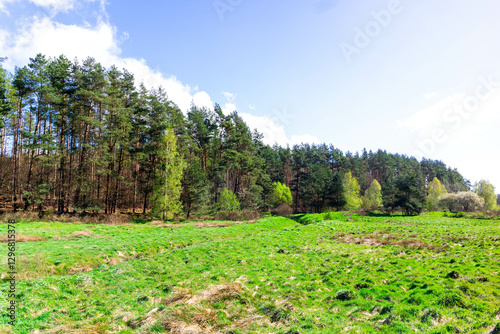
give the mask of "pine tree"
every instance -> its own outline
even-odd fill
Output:
[[[383,201],[387,210],[400,208],[407,213],[419,212],[420,192],[428,182],[432,193],[432,180],[437,177],[448,191],[468,190],[471,184],[457,172],[439,161],[416,159],[379,150],[375,152],[364,150],[360,153],[344,153],[331,145],[296,145],[292,149],[262,144],[262,135],[248,126],[237,112],[226,116],[217,104],[214,110],[192,107],[186,117],[161,88],[149,91],[143,86],[136,90],[132,74],[114,67],[107,70],[93,59],[71,62],[63,56],[53,59],[38,54],[26,67],[17,68],[12,77],[0,69],[0,201],[17,211],[22,203],[25,209],[43,210],[50,205],[61,214],[71,210],[114,213],[121,208],[135,211],[141,207],[144,214],[152,208],[163,213],[170,209],[161,207],[158,199],[161,194],[159,178],[165,177],[165,134],[170,126],[177,140],[176,148],[180,159],[187,161],[187,168],[179,181],[182,188],[180,199],[187,216],[219,202],[222,189],[230,190],[243,209],[259,210],[265,208],[274,188],[273,181],[291,189],[295,211],[320,212],[331,207],[355,209],[360,205],[359,192],[364,193],[364,206],[380,206],[379,188],[371,180],[381,180]],[[411,174],[415,177],[405,189],[403,177]],[[180,206],[176,203],[171,211],[176,213]],[[349,175],[346,183],[343,175]]]
[[[344,207],[347,203],[345,195],[345,191],[343,181],[339,173],[331,175],[330,181],[327,188],[327,206],[337,208],[335,209],[339,210]]]
[[[8,98],[8,88],[9,84],[8,80],[7,73],[2,67],[0,61],[0,141],[2,144],[2,153],[3,151],[3,143],[5,135],[2,130],[5,128],[7,115],[8,115],[12,108],[11,103]]]
[[[386,212],[391,213],[396,209],[396,187],[394,174],[391,172],[385,176],[384,182],[382,188],[382,195],[383,205]]]
[[[182,183],[183,187],[182,194],[182,201],[184,210],[186,214],[186,219],[189,219],[190,215],[193,211],[202,211],[207,209],[210,201],[209,193],[210,187],[207,177],[207,172],[203,170],[203,168],[197,156],[189,156],[187,159],[187,167],[185,171]]]
[[[395,196],[395,201],[394,205],[402,210],[405,215],[419,214],[423,209],[425,205],[425,198],[424,191],[421,186],[418,179],[414,173],[405,173],[398,176],[395,180],[396,191]]]

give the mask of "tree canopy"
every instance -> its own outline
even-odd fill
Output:
[[[427,194],[426,205],[428,210],[431,211],[436,210],[439,208],[438,203],[439,198],[443,195],[447,193],[447,191],[445,187],[436,176],[428,185],[427,188]]]
[[[487,181],[486,180],[482,180],[480,181],[475,183],[474,188],[474,192],[484,200],[484,208],[487,210],[494,210],[496,207],[496,203],[497,197],[495,193],[495,189],[493,185]]]
[[[272,192],[270,196],[270,202],[273,207],[276,207],[282,204],[292,205],[293,200],[290,188],[280,182],[273,182],[273,187]]]
[[[258,129],[251,129],[237,112],[225,114],[217,103],[212,109],[193,107],[183,112],[170,100],[165,90],[137,85],[131,72],[113,66],[106,68],[93,58],[71,61],[63,56],[52,59],[38,53],[27,65],[9,73],[0,68],[0,210],[37,210],[41,213],[49,209],[58,213],[81,212],[113,214],[120,212],[174,214],[182,210],[188,217],[194,213],[214,212],[229,196],[239,209],[264,210],[278,201],[291,205],[295,212],[321,212],[327,210],[358,209],[362,203],[360,193],[371,208],[379,207],[381,194],[385,208],[414,213],[420,211],[421,193],[426,185],[437,177],[448,192],[470,190],[470,183],[455,169],[450,168],[440,161],[424,160],[384,151],[343,152],[332,145],[322,144],[316,145],[304,144],[287,147],[264,145]]]
[[[383,206],[383,202],[381,190],[382,189],[380,184],[375,178],[370,185],[370,186],[365,192],[365,194],[362,199],[363,205],[364,208],[371,209],[375,209],[379,208]]]

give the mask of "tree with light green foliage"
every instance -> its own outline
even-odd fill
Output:
[[[240,209],[240,204],[238,199],[234,193],[230,190],[226,188],[224,188],[221,192],[218,201],[218,205],[219,211],[224,212],[232,212],[239,211]]]
[[[345,208],[348,210],[356,210],[360,208],[362,204],[362,201],[360,195],[360,186],[356,178],[352,176],[352,172],[348,172],[344,178],[344,185],[346,196],[346,204]]]
[[[497,206],[496,204],[497,198],[496,194],[495,193],[495,188],[492,184],[485,180],[481,180],[481,181],[475,183],[474,188],[474,192],[478,195],[483,198],[485,202],[484,207],[485,210],[495,210]]]
[[[448,193],[445,187],[436,176],[428,185],[427,188],[427,192],[426,205],[428,210],[430,211],[434,211],[439,209],[438,201],[440,197]]]
[[[365,191],[365,195],[362,198],[362,204],[363,208],[370,209],[374,209],[382,207],[383,205],[381,190],[381,186],[375,178],[370,185],[370,187]]]
[[[182,188],[181,183],[182,178],[185,167],[185,162],[177,150],[177,138],[172,130],[168,129],[158,144],[160,148],[159,151],[158,162],[156,172],[156,181],[151,201],[153,204],[153,212],[157,214],[161,214],[165,221],[169,214],[176,215],[182,210],[182,204],[180,198]]]
[[[272,206],[276,207],[282,204],[286,204],[290,206],[292,205],[293,200],[290,188],[286,186],[286,185],[279,182],[274,182],[273,185],[273,190],[271,194],[269,199]]]

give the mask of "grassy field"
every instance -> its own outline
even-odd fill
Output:
[[[415,217],[365,217],[335,214],[298,216],[293,220],[277,217],[239,224],[227,222],[191,223],[179,225],[132,224],[120,226],[55,223],[17,222],[18,239],[17,248],[18,293],[17,326],[10,328],[6,311],[1,314],[0,333],[289,333],[485,333],[500,332],[500,220],[452,218],[437,214]],[[7,310],[7,278],[2,274],[0,309]],[[0,256],[6,264],[6,243]],[[7,224],[1,224],[3,236],[7,234]]]

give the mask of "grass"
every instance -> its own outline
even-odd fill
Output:
[[[296,221],[278,217],[265,218],[249,225],[224,222],[194,222],[178,226],[141,224],[118,226],[53,223],[17,222],[17,231],[24,236],[32,236],[18,243],[18,272],[22,273],[17,286],[17,326],[11,330],[5,313],[0,316],[0,333],[304,333],[491,333],[500,321],[500,247],[500,228],[497,220],[460,218],[437,215],[414,217],[369,217],[334,213],[326,215],[305,215],[293,217]],[[0,308],[7,309],[7,283],[2,276]],[[6,250],[1,260],[6,264]]]

